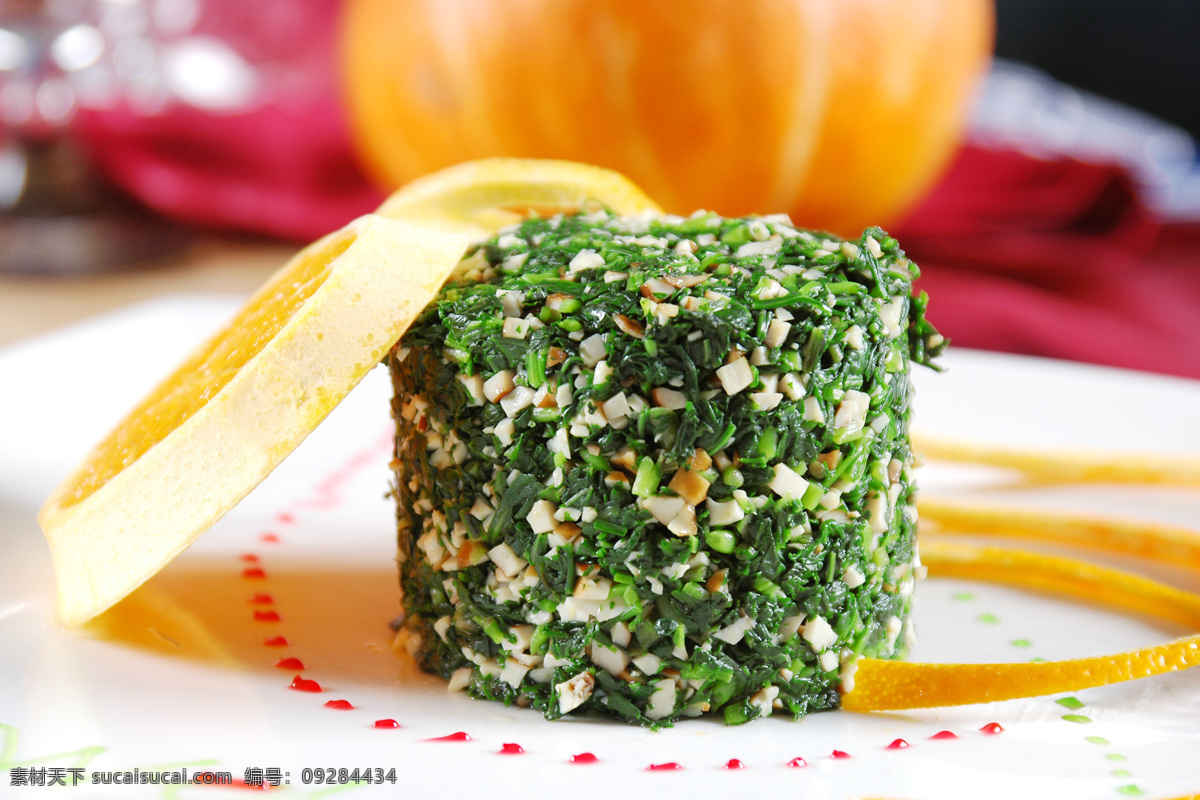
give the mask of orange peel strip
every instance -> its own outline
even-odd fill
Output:
[[[1032,450],[977,444],[913,433],[913,449],[929,460],[982,464],[1019,471],[1030,481],[1044,483],[1107,483],[1163,485],[1200,487],[1200,460],[1181,456],[1124,453]]]
[[[1051,662],[967,664],[944,664],[860,659],[854,679],[854,688],[842,697],[841,708],[851,711],[885,711],[984,703],[1078,690],[1185,669],[1200,664],[1200,635],[1193,635],[1147,648],[1110,655]],[[922,545],[922,558],[934,574],[995,581],[1063,593],[1138,612],[1158,614],[1171,620],[1200,627],[1200,597],[1133,574],[1067,558],[1019,551],[941,543]]]
[[[1200,569],[1200,531],[1158,522],[1033,509],[1019,509],[958,502],[922,497],[919,502],[922,536],[966,535],[1005,538],[1031,539],[1043,542],[1133,555],[1169,564]]]

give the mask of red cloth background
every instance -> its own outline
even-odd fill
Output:
[[[1131,181],[1119,168],[1064,159],[1045,161],[1010,151],[996,151],[966,146],[928,197],[891,231],[923,271],[918,286],[930,294],[930,318],[956,345],[1067,359],[1200,378],[1200,224],[1166,224],[1153,218],[1139,201]]]
[[[1200,225],[1163,224],[1146,213],[1129,178],[1116,167],[1063,159],[1042,161],[1016,152],[965,146],[925,200],[891,231],[924,271],[919,286],[931,294],[930,317],[957,345],[1093,362],[1200,378]],[[205,112],[174,102],[152,117],[124,108],[80,112],[78,129],[104,173],[148,206],[165,215],[204,226],[268,234],[303,241],[313,239],[374,208],[382,198],[357,168],[338,91],[334,36],[340,0],[309,0],[296,4],[211,0],[193,33],[223,40],[258,70],[268,91],[241,112]]]

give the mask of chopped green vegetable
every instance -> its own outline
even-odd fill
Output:
[[[852,243],[793,228],[784,216],[727,220],[704,212],[690,217],[622,218],[599,212],[528,220],[468,252],[462,279],[447,288],[388,358],[396,390],[392,406],[398,428],[394,468],[406,637],[419,664],[474,696],[540,709],[548,718],[589,711],[656,728],[708,711],[734,725],[781,710],[795,717],[834,706],[858,656],[901,657],[907,649],[912,585],[922,572],[915,550],[914,488],[909,440],[910,360],[928,365],[946,344],[924,317],[925,297],[911,293],[917,270],[888,235],[872,228]]]

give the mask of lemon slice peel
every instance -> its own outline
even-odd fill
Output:
[[[1200,460],[1193,457],[1097,451],[1079,451],[1031,450],[966,442],[914,432],[912,438],[914,451],[929,460],[977,464],[1014,470],[1022,474],[1028,482],[1045,484],[1082,483],[1144,484],[1168,486],[1200,487]]]
[[[527,211],[543,212],[585,208],[589,203],[596,203],[624,215],[661,213],[661,208],[631,181],[614,171],[568,161],[497,158],[463,163],[415,180],[391,195],[375,213],[433,229],[465,233],[475,239],[487,238],[505,225],[520,221]]]
[[[1184,669],[1200,664],[1200,635],[1192,635],[1152,647],[1110,655],[1050,662],[972,664],[904,662],[860,658],[854,677],[854,688],[842,696],[841,709],[852,711],[886,711],[984,703],[1079,690]],[[934,575],[969,577],[1061,593],[1141,613],[1155,613],[1182,624],[1200,625],[1200,596],[1130,573],[1059,556],[945,543],[922,543],[922,560]]]
[[[1099,551],[1133,555],[1155,561],[1200,569],[1200,531],[1164,523],[1129,518],[1109,517],[1077,513],[961,502],[923,496],[919,500],[922,538],[926,541],[931,537],[972,536],[1033,540],[1045,544],[1057,544]]]

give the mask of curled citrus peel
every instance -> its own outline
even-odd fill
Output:
[[[919,502],[922,537],[963,535],[1035,540],[1045,544],[1059,544],[1131,555],[1200,570],[1200,532],[1164,523],[1057,511],[1012,508],[951,501],[922,497]]]
[[[990,702],[1078,690],[1175,671],[1200,664],[1200,634],[1151,647],[1112,655],[1050,662],[971,664],[909,662],[859,659],[853,690],[842,696],[841,708],[853,711],[902,710]],[[932,574],[1001,582],[1069,595],[1135,612],[1152,614],[1193,627],[1200,627],[1200,596],[1129,573],[1068,558],[1018,551],[926,541],[922,546],[922,559]]]
[[[1038,451],[998,446],[977,444],[929,436],[915,431],[912,435],[914,449],[927,459],[992,466],[1019,471],[1028,481],[1040,483],[1101,483],[1140,484],[1200,487],[1200,459],[1178,456],[1104,452],[1056,451],[1050,450]]]

